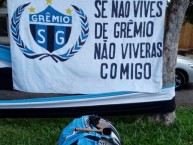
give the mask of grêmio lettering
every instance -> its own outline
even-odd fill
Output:
[[[32,14],[30,16],[30,21],[33,22],[37,22],[52,23],[67,24],[71,23],[71,18],[68,16],[62,15],[64,16],[60,15],[53,15],[48,12],[47,11],[46,15]]]

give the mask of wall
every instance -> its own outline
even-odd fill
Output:
[[[193,49],[193,24],[187,23],[184,25],[183,25],[180,36],[179,47],[180,48],[182,48]]]

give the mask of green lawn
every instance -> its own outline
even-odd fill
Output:
[[[142,117],[136,121],[136,116],[119,116],[107,117],[110,121],[114,123],[117,129],[120,133],[123,145],[189,145],[193,144],[193,109],[187,108],[178,108],[176,112],[177,112],[177,119],[175,123],[169,126],[165,126],[164,124],[158,123],[149,122],[146,117]],[[66,125],[72,121],[72,118],[29,118],[24,118],[20,119],[0,119],[0,145],[56,145],[60,134],[62,130]]]

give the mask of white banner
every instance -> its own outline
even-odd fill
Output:
[[[46,0],[8,0],[8,7],[10,27],[11,45],[14,89],[30,92],[61,93],[70,93],[68,94],[81,93],[86,94],[125,91],[150,92],[149,93],[160,92],[162,85],[162,66],[164,21],[166,1],[158,0],[145,0],[143,1],[135,0]]]
[[[127,104],[135,104],[135,106],[137,106],[135,103],[159,102],[164,101],[169,101],[173,99],[175,95],[175,87],[176,86],[173,85],[169,86],[165,87],[167,88],[162,88],[161,92],[157,93],[146,93],[126,92],[119,92],[109,93],[97,94],[93,94],[70,96],[45,97],[29,99],[8,100],[0,100],[0,109],[14,109],[39,108],[63,108],[68,107],[66,108],[72,107],[76,107],[95,106],[106,105],[106,106],[110,105]]]

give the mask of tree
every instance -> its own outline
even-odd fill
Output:
[[[188,7],[185,14],[184,21],[184,25],[187,21],[188,22],[192,24],[193,24],[193,0],[190,0],[189,3]],[[172,2],[167,2],[167,11],[166,16],[168,16],[170,9],[171,11]]]
[[[189,0],[172,0],[171,3],[169,10],[168,17],[166,21],[165,37],[164,42],[163,59],[163,86],[165,86],[170,85],[175,83],[175,69],[177,57],[178,45],[179,40],[180,32],[185,16],[186,11],[189,5]],[[175,111],[174,112],[170,112],[166,114],[159,114],[154,116],[153,118],[157,121],[162,121],[168,124],[172,123],[175,119],[176,118]],[[187,16],[188,20],[191,20],[188,18]]]
[[[185,23],[188,22],[192,24],[193,24],[193,0],[190,0],[190,2],[186,12],[184,21]]]

